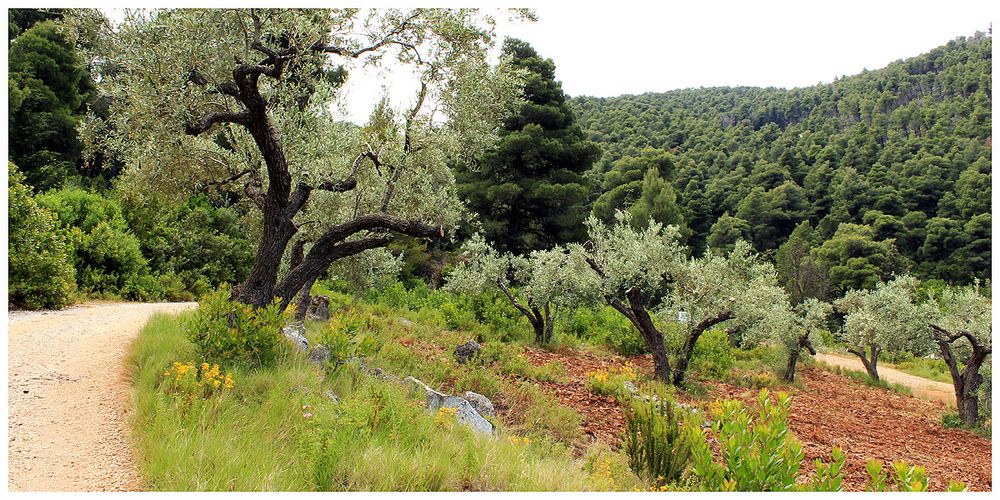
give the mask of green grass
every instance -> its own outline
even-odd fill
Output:
[[[940,382],[951,384],[953,381],[949,370],[946,363],[941,359],[919,358],[911,358],[902,361],[894,365],[896,369],[912,375],[921,377]]]
[[[413,374],[455,390],[478,389],[503,401],[521,405],[522,423],[500,427],[498,439],[480,436],[447,419],[439,421],[416,400],[408,397],[399,385],[375,381],[349,366],[328,377],[297,354],[283,352],[272,368],[222,367],[233,372],[236,387],[203,400],[168,394],[162,373],[173,361],[200,361],[173,316],[154,315],[132,347],[130,359],[133,387],[133,443],[141,472],[148,490],[187,491],[284,491],[341,490],[389,491],[456,490],[522,491],[632,489],[640,484],[637,477],[617,473],[610,483],[603,463],[620,464],[621,456],[607,449],[588,450],[583,458],[575,458],[569,444],[579,436],[579,415],[553,402],[552,398],[528,381],[512,382],[502,377],[492,365],[468,367],[410,356],[392,346],[394,340],[414,333],[394,326],[395,316],[372,316],[384,346],[370,364],[387,368],[400,375]],[[330,388],[342,399],[338,405],[323,395]],[[418,324],[421,336],[430,335],[433,327]],[[531,436],[528,441],[508,439],[516,433]]]
[[[896,383],[890,383],[883,380],[876,381],[865,372],[849,369],[839,366],[835,366],[819,361],[815,361],[817,366],[826,370],[852,379],[865,384],[869,386],[891,391],[908,396],[913,396],[911,389],[904,385]]]

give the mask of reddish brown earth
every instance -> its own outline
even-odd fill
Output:
[[[830,448],[840,446],[848,456],[844,484],[846,490],[862,491],[867,477],[864,465],[869,458],[880,460],[888,466],[893,460],[904,460],[913,465],[922,465],[931,479],[931,489],[942,490],[950,479],[965,482],[971,490],[991,491],[991,441],[965,430],[944,428],[940,423],[941,414],[947,409],[941,402],[928,401],[865,385],[846,377],[809,366],[802,366],[799,375],[802,388],[789,387],[793,399],[789,416],[792,430],[802,444],[806,461],[805,474],[811,473],[815,459],[829,460]],[[587,372],[622,364],[627,360],[619,357],[601,357],[578,351],[551,352],[528,347],[524,354],[535,365],[553,361],[561,362],[566,368],[568,380],[563,383],[546,382],[540,384],[552,390],[563,404],[573,407],[584,417],[584,432],[613,445],[617,445],[624,423],[616,403],[590,393],[585,386]],[[723,398],[753,403],[760,391],[710,380],[708,396],[692,403],[701,404],[705,401]],[[653,372],[651,360],[647,355],[627,359],[647,373]]]

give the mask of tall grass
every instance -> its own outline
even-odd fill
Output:
[[[271,368],[224,367],[233,373],[236,387],[206,399],[190,398],[166,391],[162,372],[174,361],[199,361],[174,316],[155,315],[132,347],[130,359],[133,387],[133,442],[146,489],[173,491],[296,491],[325,490],[400,491],[459,491],[463,490],[518,491],[580,490],[635,487],[635,479],[610,483],[582,460],[574,458],[570,447],[541,433],[529,439],[513,439],[503,429],[497,438],[476,435],[463,426],[425,411],[421,401],[411,399],[395,384],[375,381],[350,366],[329,378],[297,354],[285,351]],[[337,404],[324,394],[331,388],[342,401]]]

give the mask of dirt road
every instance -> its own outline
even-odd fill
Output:
[[[152,314],[159,312],[176,312],[193,308],[195,303],[87,303],[56,312],[11,312],[8,317],[9,490],[14,491],[126,491],[140,488],[139,478],[132,460],[127,437],[128,383],[125,378],[124,363],[129,345]]]
[[[895,369],[880,363],[878,367],[879,378],[890,383],[897,383],[910,388],[914,396],[934,401],[939,401],[951,407],[956,407],[955,391],[952,385],[912,375]],[[860,359],[854,356],[848,356],[831,353],[818,353],[815,359],[827,364],[864,372],[865,369]]]

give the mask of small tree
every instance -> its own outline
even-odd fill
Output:
[[[937,297],[933,297],[921,306],[932,333],[933,340],[938,346],[952,376],[959,416],[963,423],[970,426],[976,426],[979,416],[979,404],[977,391],[984,380],[979,370],[992,352],[991,339],[991,299],[982,296],[978,281],[974,286],[959,289],[947,288]]]
[[[678,243],[680,232],[676,226],[664,226],[652,220],[645,230],[636,229],[627,213],[617,212],[615,225],[605,226],[592,216],[587,222],[591,239],[587,252],[587,262],[600,279],[600,292],[605,301],[632,322],[646,342],[653,357],[655,378],[682,384],[696,344],[701,335],[711,327],[727,321],[751,339],[771,338],[776,324],[772,320],[787,304],[787,297],[778,284],[774,267],[753,253],[749,243],[740,240],[728,256],[707,255],[697,260],[685,257],[686,249]],[[655,309],[664,320],[677,319],[684,341],[681,351],[675,354],[676,367],[671,371],[662,333],[650,315]]]
[[[536,341],[541,344],[551,341],[556,314],[561,307],[591,302],[599,285],[579,252],[573,253],[559,247],[549,250],[532,252],[526,257],[508,253],[500,254],[477,233],[463,247],[462,252],[465,258],[449,275],[446,289],[463,293],[479,293],[495,287],[528,319],[534,329]]]
[[[841,335],[843,339],[848,345],[848,352],[857,355],[864,365],[870,377],[876,381],[880,380],[877,369],[878,357],[887,350],[894,352],[900,352],[918,347],[928,340],[928,327],[913,304],[917,281],[914,277],[903,275],[891,281],[877,284],[874,290],[852,290],[834,304],[836,309],[846,315]]]
[[[789,326],[779,337],[788,351],[788,361],[783,379],[789,382],[794,381],[796,367],[801,351],[805,348],[811,355],[816,355],[815,345],[819,340],[819,332],[824,329],[827,318],[832,311],[832,306],[828,303],[820,301],[814,298],[809,298],[795,307],[794,314],[790,317]]]

